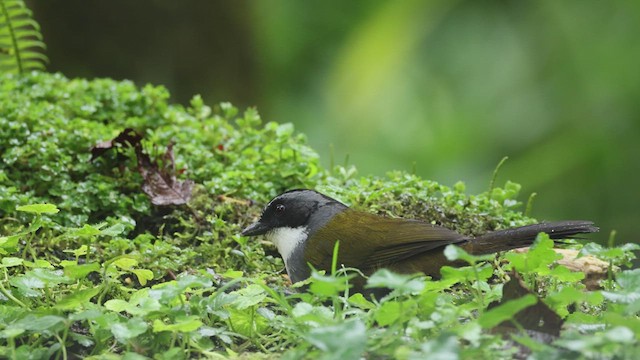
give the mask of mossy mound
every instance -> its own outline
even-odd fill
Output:
[[[468,235],[536,222],[523,215],[518,197],[520,185],[510,182],[477,195],[468,195],[462,182],[449,187],[405,172],[391,171],[385,177],[359,176],[355,167],[322,168],[316,153],[305,144],[305,136],[294,131],[292,124],[263,123],[254,108],[241,112],[226,102],[210,109],[197,95],[187,107],[171,103],[165,88],[146,85],[141,89],[129,81],[68,79],[61,75],[34,72],[26,76],[0,76],[0,272],[0,339],[0,357],[46,359],[54,357],[139,358],[143,355],[161,359],[196,357],[222,358],[242,353],[243,358],[399,358],[450,357],[510,358],[519,350],[489,329],[522,309],[506,303],[488,311],[488,303],[501,301],[503,281],[509,276],[503,266],[516,271],[539,294],[547,294],[554,312],[577,324],[593,324],[609,319],[619,319],[637,305],[604,307],[605,296],[598,292],[585,292],[580,280],[585,276],[554,265],[553,241],[542,236],[530,253],[514,254],[492,264],[449,247],[448,254],[469,261],[471,267],[444,269],[442,281],[382,271],[371,276],[368,283],[394,290],[391,295],[373,303],[359,294],[349,294],[344,277],[313,272],[307,292],[288,291],[282,263],[272,245],[238,235],[241,229],[257,218],[263,205],[275,195],[290,188],[314,188],[359,209],[390,216],[417,218],[446,226]],[[538,353],[561,359],[586,351],[607,356],[623,350],[635,355],[634,347],[625,348],[640,327],[634,319],[635,333],[620,324],[592,337],[611,340],[576,345],[574,332],[564,330],[556,348],[521,340]],[[585,247],[592,254],[601,254],[614,265],[629,263],[634,246],[609,249]],[[623,272],[618,283],[607,282],[613,298],[631,293],[640,273]],[[538,301],[533,294],[514,300],[523,306]],[[568,308],[585,310],[572,318]],[[168,189],[178,196],[159,198]]]
[[[205,266],[214,264],[216,269],[243,268],[243,262],[232,261],[231,253],[254,254],[258,263],[263,253],[256,244],[248,244],[237,235],[239,229],[254,219],[265,202],[284,190],[301,187],[316,188],[355,206],[390,215],[418,218],[449,226],[467,234],[478,234],[492,229],[532,222],[516,211],[519,186],[512,183],[477,196],[467,196],[461,183],[451,188],[401,172],[390,172],[386,178],[359,177],[354,168],[323,169],[315,152],[306,145],[304,135],[295,133],[292,124],[263,123],[254,108],[241,113],[227,102],[211,108],[196,95],[187,107],[171,103],[168,91],[160,86],[136,87],[131,81],[68,79],[61,75],[35,72],[25,76],[4,76],[0,81],[0,128],[4,129],[0,142],[0,193],[0,217],[16,219],[2,222],[3,233],[9,234],[27,222],[29,217],[15,210],[17,206],[35,203],[53,203],[61,210],[57,215],[48,217],[58,226],[79,227],[103,222],[124,224],[126,230],[113,253],[139,250],[136,244],[163,241],[173,245],[165,251],[154,250],[156,261],[160,262],[173,251],[199,253],[198,261],[193,262],[190,255],[163,270],[182,271],[187,266]],[[141,189],[144,181],[138,170],[135,151],[124,144],[117,144],[92,161],[92,147],[101,142],[112,140],[125,129],[133,129],[142,136],[141,145],[146,154],[161,164],[168,145],[172,145],[177,179],[195,182],[189,205],[155,207]],[[72,240],[66,239],[63,245],[73,247]],[[249,270],[257,270],[259,264],[253,263]],[[153,270],[163,271],[157,263]]]

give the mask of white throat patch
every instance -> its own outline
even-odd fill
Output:
[[[268,232],[265,236],[267,239],[275,244],[286,265],[288,262],[290,257],[297,246],[306,240],[308,235],[306,225],[294,228],[288,227],[282,227],[276,228]]]

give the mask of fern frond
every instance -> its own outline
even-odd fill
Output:
[[[26,6],[23,0],[0,0],[0,72],[11,72],[22,73],[32,70],[44,70],[46,62],[48,64],[48,58],[43,53],[46,48],[38,23],[32,17],[32,13]]]

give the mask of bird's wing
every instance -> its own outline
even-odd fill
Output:
[[[340,240],[338,263],[348,267],[353,267],[363,270],[374,269],[386,266],[425,252],[451,244],[468,240],[468,238],[451,230],[420,221],[382,217],[371,214],[358,212],[356,217],[353,210],[347,210],[335,216],[325,227],[317,231],[307,245],[305,256],[313,266],[319,269],[330,270],[333,250],[336,241]]]

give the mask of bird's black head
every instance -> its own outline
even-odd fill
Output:
[[[337,214],[345,210],[347,206],[331,198],[312,190],[300,189],[289,191],[277,196],[267,204],[259,220],[243,230],[242,235],[247,236],[264,235],[269,240],[275,244],[284,261],[289,276],[294,283],[309,277],[309,268],[304,257],[304,251],[307,241],[316,231],[324,226]]]
[[[259,220],[242,231],[242,235],[247,236],[253,236],[265,234],[270,231],[279,228],[298,228],[302,227],[313,229],[323,224],[315,224],[313,220],[316,213],[327,213],[327,221],[338,212],[346,208],[346,206],[336,200],[312,190],[304,189],[296,189],[285,192],[279,195],[270,201],[265,207]],[[325,220],[323,215],[320,220]]]

